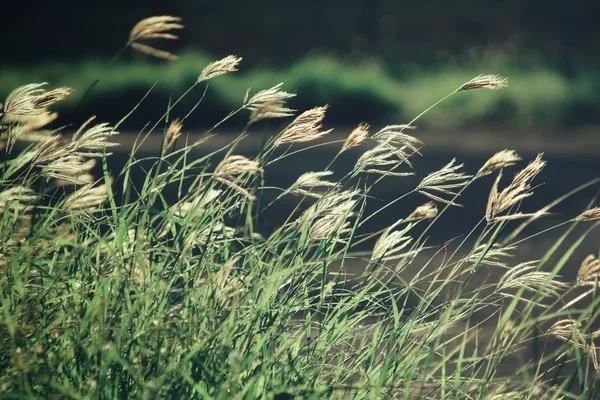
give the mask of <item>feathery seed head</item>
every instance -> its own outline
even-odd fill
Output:
[[[600,286],[600,260],[590,254],[583,261],[578,271],[577,276],[577,286]]]
[[[243,58],[232,55],[230,55],[222,59],[211,63],[206,67],[204,69],[198,78],[197,83],[203,82],[228,73],[238,71],[237,67]]]
[[[504,88],[508,85],[508,79],[497,75],[485,75],[481,74],[460,86],[455,92],[465,91],[470,90],[483,89],[496,90]]]
[[[62,207],[64,212],[71,214],[85,213],[94,211],[108,200],[108,193],[106,183],[93,188],[93,184],[87,184],[71,194],[65,199]]]
[[[32,204],[40,198],[32,189],[22,186],[16,186],[4,190],[0,192],[0,213],[2,213],[6,210],[15,211],[28,211],[32,208]]]
[[[233,155],[228,157],[219,163],[215,170],[215,176],[217,180],[242,194],[250,200],[254,200],[254,196],[247,190],[237,184],[235,175],[248,174],[254,174],[262,172],[259,162],[250,160],[243,156],[237,155]]]
[[[71,154],[60,158],[42,166],[42,175],[51,178],[57,179],[59,185],[72,184],[77,185],[88,184],[93,181],[93,176],[89,172],[96,165],[96,160],[92,159],[86,161],[80,156]]]
[[[165,137],[165,141],[163,149],[163,156],[169,151],[176,140],[180,137],[183,126],[179,119],[176,119],[171,122],[169,126]]]
[[[508,268],[505,262],[501,261],[501,258],[509,257],[513,256],[512,252],[518,247],[514,246],[502,246],[498,244],[493,244],[484,255],[483,253],[488,244],[482,244],[474,249],[471,255],[460,260],[462,261],[474,263],[479,260],[479,265],[491,266],[493,267]]]
[[[4,107],[5,118],[8,116],[28,116],[47,113],[47,107],[57,102],[66,98],[73,90],[66,87],[60,87],[47,92],[43,87],[49,83],[45,82],[42,83],[37,83],[24,85],[12,91],[7,98]]]
[[[175,34],[169,32],[178,29],[183,29],[184,26],[180,24],[182,18],[171,16],[157,16],[144,19],[137,23],[131,31],[129,37],[128,45],[139,52],[162,59],[169,60],[174,60],[179,57],[167,51],[159,50],[155,48],[138,42],[143,40],[160,39],[174,40],[178,38]]]
[[[406,256],[409,254],[402,254],[401,251],[412,242],[412,237],[406,235],[411,228],[416,224],[414,223],[410,223],[403,229],[399,231],[391,231],[403,220],[401,220],[388,228],[384,232],[377,241],[374,247],[371,259],[373,261],[387,261],[401,258]]]
[[[489,174],[498,169],[504,168],[513,165],[517,162],[523,159],[513,150],[506,149],[497,153],[488,160],[480,169],[474,178],[478,178]]]
[[[315,241],[331,239],[335,242],[345,243],[345,239],[339,237],[350,231],[348,218],[359,201],[355,198],[361,193],[357,190],[347,190],[349,191],[331,192],[327,194],[305,211],[303,213],[297,221],[298,225],[301,230],[308,229],[308,233],[310,238]]]
[[[516,174],[511,184],[499,193],[498,186],[502,174],[501,171],[493,185],[490,193],[486,210],[486,221],[490,223],[498,221],[498,214],[508,209],[520,201],[532,195],[530,182],[545,166],[547,162],[541,159],[542,154],[538,154],[535,160],[531,162],[523,170]],[[524,214],[518,217],[536,216],[540,213]]]
[[[578,321],[571,319],[564,319],[556,322],[549,328],[546,334],[560,339],[564,341],[572,341],[573,337],[580,337],[581,335],[580,329],[581,325]]]
[[[311,192],[309,189],[317,187],[334,187],[336,183],[325,180],[320,180],[325,177],[333,174],[333,171],[322,171],[320,172],[309,172],[305,173],[298,178],[296,182],[292,186],[291,193],[318,198],[321,198],[323,194],[315,193]]]
[[[546,297],[551,296],[559,296],[561,290],[568,288],[568,285],[564,283],[550,278],[552,273],[539,271],[537,269],[538,260],[518,264],[506,272],[500,280],[497,286],[498,291],[502,291],[511,288],[517,289],[522,288]],[[502,293],[508,296],[513,296],[508,294]]]
[[[257,106],[252,108],[250,119],[250,124],[256,123],[261,120],[269,119],[282,118],[289,117],[294,115],[295,110],[288,108],[283,100],[274,100],[272,101],[262,102]]]
[[[85,122],[82,125],[74,135],[71,141],[71,147],[78,155],[92,157],[102,157],[102,151],[107,147],[111,147],[118,146],[119,143],[107,142],[108,138],[119,133],[106,123],[101,123],[86,129],[91,122],[95,119],[94,115]],[[113,153],[109,153],[106,155],[110,155]]]
[[[353,130],[347,138],[341,150],[343,152],[351,148],[359,146],[368,136],[370,125],[366,123],[360,123],[357,127],[353,129]]]
[[[297,95],[290,93],[280,90],[284,83],[280,83],[269,89],[265,89],[258,92],[248,99],[248,91],[244,100],[244,106],[251,111],[255,111],[259,107],[261,107],[264,103],[283,102]]]
[[[437,205],[434,201],[430,201],[418,207],[412,212],[408,218],[408,220],[416,220],[431,219],[436,217],[438,213]]]
[[[374,167],[379,167],[391,165],[398,165],[402,163],[412,166],[408,158],[412,155],[405,152],[405,147],[399,149],[385,142],[384,143],[380,143],[373,148],[364,152],[358,160],[353,170],[354,175],[355,175],[361,172],[379,174],[387,176],[401,176],[401,177],[414,175],[414,173],[399,173],[378,168],[371,168]]]
[[[449,205],[460,206],[460,205],[453,202],[432,194],[430,191],[436,191],[440,193],[455,196],[459,195],[451,189],[462,188],[468,184],[468,179],[472,177],[461,172],[455,172],[464,166],[462,165],[464,164],[454,165],[456,160],[454,157],[450,162],[440,170],[429,174],[423,179],[416,189],[418,192],[432,199]]]
[[[327,105],[322,107],[317,107],[306,111],[301,114],[285,128],[281,134],[276,139],[274,143],[276,147],[282,144],[289,143],[293,143],[308,142],[329,134],[333,130],[319,131],[322,127],[322,122],[325,116]]]
[[[573,220],[575,221],[591,221],[600,220],[600,207],[595,207],[585,211]]]
[[[192,201],[187,201],[174,205],[171,209],[172,214],[178,218],[185,218],[191,215],[192,220],[195,221],[199,220],[205,212],[208,206],[212,203],[216,201],[222,192],[221,190],[210,189]]]

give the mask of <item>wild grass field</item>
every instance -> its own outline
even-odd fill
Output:
[[[510,148],[491,155],[483,165],[465,165],[455,158],[435,161],[440,166],[431,172],[412,169],[424,146],[412,124],[430,117],[436,106],[425,105],[408,120],[375,130],[362,122],[343,140],[326,168],[313,170],[308,148],[327,139],[332,131],[324,127],[329,108],[323,104],[297,112],[287,105],[295,96],[277,82],[262,88],[260,77],[231,78],[243,64],[238,56],[228,56],[175,79],[179,61],[171,61],[164,77],[167,85],[181,79],[172,90],[179,91],[139,134],[123,167],[115,170],[111,158],[119,128],[137,109],[122,110],[126,118],[108,123],[91,117],[80,126],[45,129],[59,117],[52,110],[71,96],[67,73],[59,82],[26,84],[10,90],[2,107],[0,143],[5,156],[0,167],[0,398],[115,398],[288,399],[292,398],[515,399],[567,399],[599,397],[599,251],[579,258],[578,249],[597,242],[600,211],[592,194],[587,208],[575,210],[555,225],[533,232],[529,229],[568,197],[585,190],[599,191],[600,177],[551,198],[542,209],[528,206],[546,162],[543,153],[526,160]],[[481,195],[482,213],[472,229],[441,244],[429,241],[429,232],[448,214],[464,213],[462,195],[483,181],[489,190]],[[174,58],[153,44],[154,39],[175,39],[182,20],[161,15],[140,21],[133,29],[125,48],[161,58]],[[186,124],[207,96],[238,92],[232,86],[252,84],[233,110],[200,136],[186,135]],[[440,95],[441,101],[479,102],[480,95],[491,100],[509,85],[505,77],[475,74]],[[306,168],[289,187],[271,187],[269,172],[291,156],[305,155]],[[220,128],[239,115],[248,121],[237,137],[203,156],[194,152],[214,138]],[[384,204],[376,203],[374,187],[393,184],[410,176],[418,178],[417,185]],[[546,248],[533,247],[526,262],[514,262],[511,255],[537,237],[558,232],[558,239]],[[286,198],[297,199],[284,215],[278,207],[278,225],[265,228],[271,209]],[[262,144],[255,155],[240,155],[240,144],[261,132]],[[157,154],[140,156],[139,149],[150,135],[162,136]],[[387,212],[408,199],[419,198],[420,207],[405,209],[401,217]],[[573,280],[563,277],[566,263],[581,265]],[[339,158],[356,154],[352,168],[339,169]],[[282,127],[273,136],[263,129],[267,120]],[[176,105],[191,104],[181,115],[173,115]],[[385,225],[371,230],[372,221],[386,221]],[[80,81],[96,81],[93,73]],[[90,89],[90,96],[107,89]]]

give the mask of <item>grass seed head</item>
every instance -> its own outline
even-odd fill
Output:
[[[351,148],[359,146],[368,136],[369,132],[370,125],[366,123],[360,123],[357,127],[353,129],[349,136],[347,138],[341,150],[343,152]]]
[[[298,178],[296,182],[292,186],[291,193],[317,198],[321,198],[322,194],[311,192],[310,189],[318,187],[332,187],[336,186],[336,183],[325,180],[322,180],[322,178],[332,175],[334,171],[322,171],[320,172],[309,172],[305,173]]]
[[[448,164],[438,171],[431,173],[425,177],[417,187],[416,190],[420,193],[432,199],[449,205],[460,206],[460,205],[429,192],[434,191],[447,195],[456,196],[459,195],[451,189],[463,188],[469,183],[468,179],[472,177],[461,172],[457,172],[464,164],[454,165],[457,159],[453,158]]]
[[[497,75],[485,75],[481,74],[460,86],[455,92],[481,89],[498,90],[508,86],[508,79]]]
[[[298,143],[311,141],[317,139],[330,133],[332,130],[321,131],[322,126],[322,122],[325,117],[327,106],[317,107],[306,111],[301,114],[285,128],[281,134],[276,139],[274,143],[275,146],[288,143]]]
[[[43,87],[47,85],[47,81],[42,83],[37,83],[24,85],[12,91],[7,98],[4,107],[5,119],[8,116],[29,116],[47,113],[47,108],[53,104],[64,99],[72,93],[72,89],[65,87],[60,87],[47,92]]]
[[[409,215],[408,220],[416,220],[431,219],[436,217],[438,213],[437,205],[434,201],[430,201],[420,206],[419,206]]]
[[[591,221],[600,220],[600,207],[595,207],[585,211],[573,220],[575,221]]]
[[[507,271],[498,282],[497,287],[497,291],[503,291],[509,289],[518,289],[522,288],[545,297],[553,296],[558,297],[561,291],[569,287],[564,283],[551,278],[552,274],[548,272],[537,271],[538,260],[518,264]],[[510,297],[513,295],[502,293]]]
[[[517,162],[523,159],[513,150],[506,149],[497,153],[488,160],[480,169],[477,173],[475,177],[478,178],[490,174],[494,171],[500,169],[513,165]]]
[[[230,55],[222,59],[211,63],[202,71],[197,80],[197,83],[203,82],[228,73],[238,71],[237,67],[243,58],[232,55]]]
[[[181,23],[181,18],[172,16],[157,16],[140,20],[130,32],[128,45],[140,52],[160,59],[171,60],[177,60],[177,56],[169,52],[157,49],[148,45],[139,42],[144,40],[161,39],[174,40],[179,37],[172,33],[171,31],[185,28]]]
[[[600,286],[600,260],[595,257],[596,256],[589,254],[583,261],[578,271],[577,276],[577,286]]]
[[[165,142],[163,148],[163,156],[170,150],[176,140],[181,136],[183,125],[179,119],[174,119],[170,124],[167,131],[165,138]]]

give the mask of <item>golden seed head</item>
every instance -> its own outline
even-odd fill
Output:
[[[480,169],[476,175],[476,178],[484,176],[490,174],[494,171],[503,168],[514,165],[517,162],[523,159],[513,150],[506,149],[497,153],[488,160]]]
[[[232,72],[238,71],[237,67],[243,58],[232,55],[230,55],[222,59],[211,63],[206,67],[204,69],[200,75],[197,81],[198,83],[223,75]]]
[[[357,127],[353,129],[353,130],[347,138],[341,150],[343,152],[351,148],[359,146],[368,137],[370,125],[366,123],[360,123]]]
[[[508,86],[508,79],[497,75],[485,75],[481,74],[460,86],[455,92],[480,89],[497,90]]]
[[[183,29],[184,25],[180,24],[182,18],[171,16],[157,16],[144,19],[136,24],[130,33],[129,40],[127,44],[137,51],[158,58],[168,60],[174,60],[179,57],[169,52],[157,49],[148,45],[138,42],[144,40],[161,39],[174,40],[179,37],[169,31],[179,29]]]

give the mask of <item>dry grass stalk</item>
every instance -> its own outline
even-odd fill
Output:
[[[162,156],[169,152],[175,142],[181,135],[182,130],[183,126],[179,119],[174,119],[170,124],[167,131],[165,138],[162,152]]]
[[[595,207],[585,211],[573,220],[575,221],[591,221],[600,220],[600,207]]]
[[[474,178],[478,178],[490,174],[494,171],[500,169],[513,165],[517,162],[523,159],[513,150],[506,149],[497,153],[488,160],[480,169]]]
[[[42,175],[46,177],[58,179],[57,184],[62,185],[70,184],[77,185],[88,184],[94,181],[93,176],[89,173],[94,167],[96,163],[96,160],[92,159],[85,161],[81,156],[75,155],[70,155],[58,159],[42,166]]]
[[[4,118],[18,116],[29,116],[41,114],[48,112],[47,108],[53,104],[64,99],[72,93],[72,89],[65,87],[60,87],[47,92],[43,87],[48,84],[47,82],[24,85],[14,90],[8,96],[4,105]]]
[[[434,191],[453,196],[457,196],[458,194],[450,189],[462,188],[468,184],[468,179],[472,177],[461,172],[455,172],[464,166],[463,164],[455,165],[456,160],[454,157],[450,162],[440,170],[429,174],[423,179],[416,189],[418,192],[432,199],[449,205],[460,206],[460,205],[450,200],[446,200],[429,192]]]
[[[169,32],[178,29],[183,29],[184,25],[180,24],[182,18],[171,16],[157,16],[144,19],[137,23],[131,31],[129,36],[129,40],[127,44],[137,51],[162,59],[169,60],[174,60],[179,57],[167,51],[159,50],[155,48],[138,42],[144,40],[161,39],[174,40],[179,37]]]
[[[318,187],[332,187],[336,186],[336,183],[321,179],[334,173],[331,171],[322,171],[320,172],[309,172],[305,173],[298,178],[296,182],[292,186],[291,193],[306,196],[317,198],[321,198],[323,194],[311,192],[310,189]]]
[[[402,163],[411,164],[409,160],[410,154],[404,152],[403,149],[398,149],[387,143],[381,143],[373,148],[364,152],[358,160],[354,168],[354,173],[356,174],[360,172],[380,174],[387,176],[398,176],[402,177],[415,175],[412,173],[403,173],[394,172],[382,169],[380,167],[392,165],[396,166]]]
[[[317,107],[306,111],[301,114],[285,128],[281,134],[276,139],[273,146],[278,146],[282,144],[291,143],[298,143],[311,141],[317,139],[330,133],[333,129],[321,131],[322,126],[322,122],[325,116],[327,106]]]
[[[89,128],[86,127],[96,118],[92,116],[81,126],[73,136],[71,142],[72,151],[81,156],[94,157],[102,157],[103,155],[102,151],[107,147],[119,146],[119,143],[107,142],[108,138],[119,133],[106,123],[101,123]],[[113,153],[107,153],[107,155],[111,155]]]
[[[244,107],[252,111],[256,110],[259,107],[266,103],[280,102],[284,102],[287,100],[296,96],[295,94],[286,92],[280,89],[284,83],[280,83],[269,89],[265,89],[258,92],[248,99],[249,92],[247,92],[243,102]]]
[[[62,208],[64,212],[71,214],[90,212],[96,211],[99,207],[107,201],[108,195],[106,184],[104,184],[94,187],[93,184],[87,184],[71,194],[65,200]]]
[[[455,92],[480,89],[497,90],[508,86],[508,79],[497,75],[484,75],[482,74],[478,76],[465,83],[455,90]]]
[[[353,130],[347,138],[340,152],[343,152],[351,148],[359,146],[368,136],[369,132],[370,125],[366,123],[360,123],[357,127],[353,129]]]
[[[506,263],[500,260],[502,258],[513,256],[512,252],[518,247],[514,246],[502,246],[498,244],[494,244],[483,254],[488,244],[482,244],[474,249],[471,255],[462,259],[461,262],[469,262],[476,263],[479,259],[479,265],[480,265],[504,268],[508,268]]]
[[[224,184],[241,193],[250,200],[254,200],[255,198],[250,192],[236,183],[236,175],[249,174],[254,174],[262,172],[259,162],[250,160],[244,156],[236,155],[228,157],[219,163],[215,170],[215,176],[217,180]]]
[[[358,202],[356,198],[360,193],[357,189],[339,192],[331,192],[307,209],[300,217],[297,222],[301,230],[307,229],[310,238],[316,241],[332,239],[334,242],[345,243],[345,240],[340,238],[340,236],[350,231],[350,222],[347,221]]]
[[[400,220],[388,228],[384,232],[377,241],[374,247],[371,259],[373,261],[389,261],[407,256],[407,254],[402,254],[401,251],[412,242],[412,237],[406,235],[411,228],[416,224],[410,223],[403,229],[399,231],[391,231],[400,223],[404,221]]]
[[[253,108],[251,113],[250,120],[250,124],[256,123],[261,120],[269,119],[282,118],[293,116],[296,110],[291,109],[286,106],[285,101],[281,100],[274,100],[261,103],[257,106]]]
[[[498,215],[511,207],[520,201],[532,195],[530,182],[544,167],[547,163],[541,158],[543,154],[538,154],[538,156],[525,168],[516,175],[510,185],[500,192],[498,190],[498,185],[502,175],[500,172],[491,190],[486,211],[486,219],[488,223],[495,222]]]
[[[0,192],[0,213],[4,213],[7,209],[11,212],[25,212],[30,211],[33,207],[33,203],[39,200],[39,196],[31,189],[23,186],[14,186]]]
[[[438,213],[438,209],[437,205],[434,201],[430,201],[416,208],[409,216],[407,220],[416,220],[431,219],[436,217]]]
[[[237,67],[243,58],[232,55],[230,55],[222,59],[211,63],[206,67],[204,69],[197,79],[197,83],[203,82],[228,73],[238,71]]]
[[[589,254],[583,261],[578,271],[577,276],[577,282],[576,282],[578,286],[600,286],[600,260],[595,257],[596,256]]]
[[[515,289],[524,288],[527,290],[545,297],[552,296],[559,297],[560,291],[569,287],[564,283],[551,278],[551,273],[547,272],[537,271],[538,260],[534,260],[516,265],[504,274],[497,284],[497,290],[501,291],[512,288]],[[510,294],[502,293],[510,298]]]

